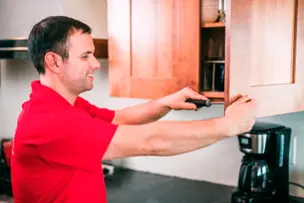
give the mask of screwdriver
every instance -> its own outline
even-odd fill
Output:
[[[206,107],[210,107],[212,105],[210,100],[206,100],[190,99],[188,99],[190,98],[186,99],[186,102],[192,103],[196,105],[197,108],[200,108],[205,106]]]

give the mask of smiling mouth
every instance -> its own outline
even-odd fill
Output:
[[[89,74],[86,76],[92,79],[94,79],[94,78],[93,74]]]

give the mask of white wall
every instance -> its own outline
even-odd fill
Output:
[[[230,185],[236,185],[239,167],[242,154],[239,152],[236,138],[229,138],[206,148],[182,155],[169,157],[140,157],[117,160],[116,163],[133,169],[140,170],[192,179],[203,180]],[[14,133],[15,123],[23,101],[27,99],[30,89],[30,82],[35,79],[38,79],[38,75],[29,61],[16,60],[12,61],[1,61],[0,111],[0,137],[12,137]],[[56,14],[57,8],[61,13],[83,20],[92,26],[95,37],[106,37],[106,3],[102,0],[91,0],[84,4],[84,0],[79,2],[77,7],[68,0],[61,1],[57,1],[59,6],[54,6],[53,10]],[[102,69],[96,74],[95,89],[82,95],[96,105],[115,109],[136,104],[145,101],[138,99],[133,99],[113,98],[109,97],[107,67],[107,60],[101,60]],[[297,135],[297,155],[296,166],[291,166],[291,180],[299,183],[304,184],[304,160],[300,155],[304,153],[302,146],[304,146],[304,127],[301,127],[304,120],[304,113],[297,113],[265,118],[262,119],[286,125],[292,127],[293,135]],[[6,30],[2,29],[7,25],[7,21],[1,20],[11,12],[2,12],[14,7],[16,2],[21,2],[21,0],[0,0],[0,37],[10,37],[16,33],[16,36],[27,36],[30,28],[30,24],[45,16],[51,14],[48,12],[50,4],[45,7],[40,4],[41,8],[37,10],[29,9],[30,12],[26,15],[22,16],[22,23],[18,24],[18,27],[12,25],[12,30]],[[172,112],[162,119],[184,120],[205,119],[224,115],[222,105],[215,105],[210,108],[205,108],[198,112],[188,112],[184,111]],[[304,197],[304,191],[291,186],[291,193],[295,195]],[[27,4],[42,2],[49,2],[40,0],[28,0]],[[17,22],[18,17],[14,17]]]
[[[64,15],[73,17],[86,23],[88,23],[94,28],[93,37],[106,38],[107,36],[107,29],[103,29],[107,27],[107,20],[105,17],[107,13],[106,6],[106,0],[54,0],[50,1],[46,0],[0,0],[0,23],[1,27],[0,34],[0,38],[27,37],[29,33],[32,26],[41,19],[50,15]]]

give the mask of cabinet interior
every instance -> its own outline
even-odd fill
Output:
[[[225,23],[221,22],[216,22],[214,23],[207,23],[201,25],[200,36],[200,79],[199,86],[200,92],[210,99],[214,102],[218,102],[220,103],[224,102],[225,68]]]

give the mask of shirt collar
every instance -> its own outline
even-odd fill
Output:
[[[42,84],[41,83],[39,80],[33,80],[31,84],[32,91],[30,95],[30,99],[35,100],[43,101],[45,103],[50,103],[50,105],[53,105],[65,107],[72,107],[72,106],[67,100],[54,90],[51,88]]]

